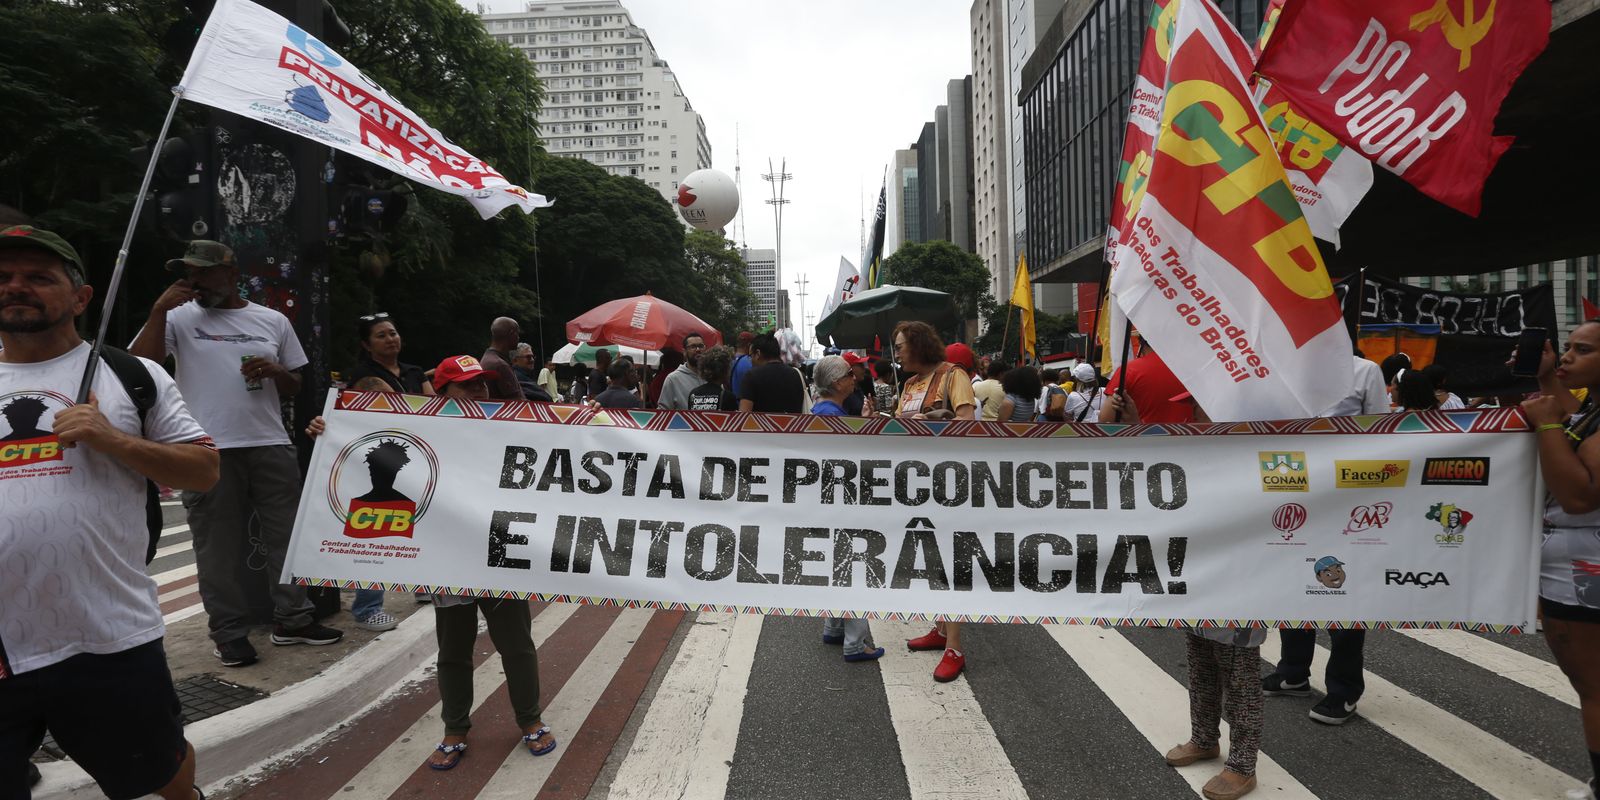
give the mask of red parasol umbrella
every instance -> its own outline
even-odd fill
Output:
[[[647,293],[646,295],[610,301],[594,308],[567,323],[566,332],[569,340],[576,343],[613,344],[647,350],[661,350],[668,346],[681,349],[683,337],[692,333],[701,334],[708,348],[722,343],[722,336],[714,327],[682,308]]]

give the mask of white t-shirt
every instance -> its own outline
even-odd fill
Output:
[[[55,413],[71,405],[91,346],[86,343],[64,355],[42,363],[0,365],[0,563],[0,678],[45,667],[80,653],[112,654],[158,639],[165,633],[155,583],[145,572],[147,542],[145,479],[116,459],[83,445],[64,450],[51,432]],[[189,413],[173,381],[160,366],[143,361],[158,390],[157,402],[147,415],[145,438],[162,443],[206,441],[206,434]],[[140,424],[135,406],[110,366],[101,363],[92,388],[102,413],[120,430],[139,436]]]
[[[1383,414],[1390,412],[1390,398],[1379,365],[1364,357],[1353,356],[1354,366],[1352,386],[1348,394],[1320,415],[1326,417]]]
[[[195,417],[222,449],[290,444],[282,418],[281,399],[274,381],[262,379],[253,389],[239,370],[246,356],[266,357],[293,371],[309,363],[287,317],[276,311],[251,302],[239,309],[205,308],[192,301],[168,312],[165,342],[166,352],[177,359],[177,382]]]
[[[1079,422],[1082,415],[1082,422],[1091,423],[1098,422],[1099,414],[1104,402],[1104,391],[1098,386],[1086,388],[1072,391],[1068,393],[1065,410],[1065,418],[1067,422]],[[1088,410],[1084,413],[1086,405]]]

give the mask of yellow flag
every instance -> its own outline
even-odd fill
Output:
[[[1036,332],[1034,318],[1034,307],[1032,285],[1027,268],[1025,253],[1020,253],[1014,288],[1009,303],[1021,309],[1022,327],[1022,351],[1030,358],[1036,358]]]

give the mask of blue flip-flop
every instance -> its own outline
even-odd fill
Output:
[[[450,770],[459,764],[467,748],[467,742],[461,742],[448,745],[442,743],[436,746],[436,751],[448,755],[460,754],[453,759],[442,763],[428,761],[428,766],[432,769],[440,771]]]
[[[530,745],[541,737],[550,733],[550,729],[547,727],[541,727],[532,733],[526,734],[522,737],[522,741],[525,746]],[[529,748],[529,752],[535,756],[542,756],[551,752],[556,749],[558,743],[552,735],[549,744],[543,748],[537,749]]]

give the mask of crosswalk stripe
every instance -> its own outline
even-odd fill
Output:
[[[940,654],[909,652],[901,642],[927,632],[927,623],[894,623],[874,621],[874,639],[887,644],[885,655],[878,660],[889,706],[892,725],[897,736],[912,799],[963,796],[1026,800],[1026,791],[965,678],[940,685],[931,676]]]
[[[158,559],[172,555],[193,550],[193,539],[182,542],[158,548],[154,555],[154,559]],[[163,535],[176,534],[188,530],[188,525],[181,525],[174,529],[167,529],[163,531]]]
[[[722,798],[725,794],[742,716],[744,700],[763,621],[759,614],[703,613],[698,616],[655,695],[629,751],[611,785],[610,796],[618,800],[672,798],[687,800]]]
[[[1512,798],[1537,797],[1560,797],[1575,786],[1575,779],[1479,728],[1405,690],[1368,670],[1364,672],[1366,689],[1359,703],[1359,714],[1431,760],[1447,768],[1493,796]],[[1310,682],[1317,691],[1325,691],[1324,677],[1329,651],[1319,644],[1315,650]],[[1262,658],[1276,664],[1281,654],[1278,638],[1269,636],[1262,648]]]
[[[544,784],[570,748],[571,740],[576,734],[654,613],[648,609],[630,609],[622,612],[578,668],[574,675],[548,703],[543,711],[546,724],[560,725],[559,745],[554,753],[531,759],[522,747],[514,748],[489,783],[477,796],[477,800],[503,800],[526,797]]]
[[[334,795],[342,800],[384,800],[392,795],[412,774],[442,731],[441,704],[436,703]],[[504,670],[499,658],[490,657],[474,671],[473,682],[474,711],[504,683]],[[574,604],[552,604],[533,619],[532,634],[536,646],[541,644],[580,607]]]
[[[1541,693],[1575,708],[1579,707],[1578,694],[1558,666],[1476,635],[1460,630],[1421,630],[1405,629],[1397,632]]]
[[[1118,632],[1113,629],[1072,625],[1046,625],[1046,632],[1078,665],[1147,739],[1155,750],[1154,765],[1177,770],[1198,795],[1205,783],[1222,768],[1221,761],[1203,762],[1181,768],[1166,767],[1161,759],[1168,749],[1189,740],[1191,735],[1188,690]],[[1256,776],[1262,795],[1277,798],[1316,798],[1314,794],[1263,750],[1258,754]],[[1223,720],[1221,727],[1225,756],[1230,726]]]
[[[197,598],[194,603],[177,610],[164,615],[163,620],[164,624],[171,625],[204,612],[204,608]]]
[[[171,583],[187,577],[195,576],[198,572],[196,564],[192,563],[150,576],[159,587],[165,584]]]

